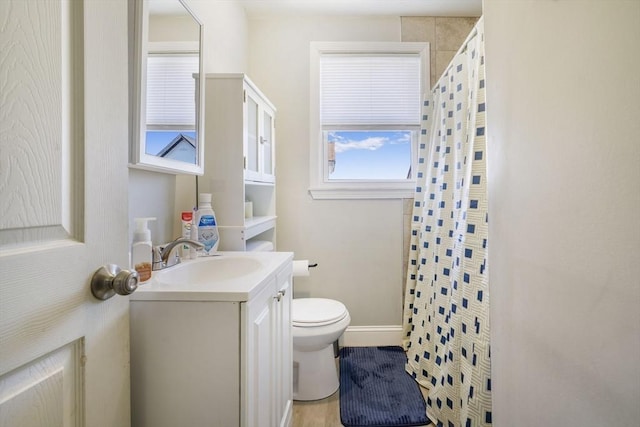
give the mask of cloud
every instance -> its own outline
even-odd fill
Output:
[[[380,136],[373,136],[363,139],[351,139],[345,136],[345,132],[329,132],[327,141],[335,143],[335,152],[338,153],[345,152],[351,150],[365,150],[374,151],[380,149],[386,144],[407,144],[411,142],[411,136],[409,132],[374,132],[372,133],[384,134]]]
[[[335,149],[336,153],[344,152],[350,150],[367,150],[374,151],[382,147],[385,143],[389,142],[389,139],[384,137],[371,137],[363,140],[356,141],[343,139],[342,141],[336,140],[335,143]]]
[[[411,142],[411,134],[408,132],[402,132],[395,136],[397,137],[389,141],[393,144],[406,144]]]

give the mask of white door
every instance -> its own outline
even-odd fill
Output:
[[[123,427],[130,425],[129,378],[128,297],[116,296],[102,303],[91,295],[89,283],[94,271],[107,262],[127,266],[127,188],[128,92],[127,67],[127,0],[0,0],[0,427],[58,426]]]

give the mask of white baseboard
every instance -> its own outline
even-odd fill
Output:
[[[348,326],[340,341],[340,345],[350,347],[377,346],[397,346],[401,345],[402,339],[402,333],[403,329],[401,325],[389,325],[385,326]]]

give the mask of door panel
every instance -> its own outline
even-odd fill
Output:
[[[71,108],[74,103],[74,88],[69,79],[69,73],[79,58],[70,57],[72,53],[70,35],[81,22],[73,21],[73,8],[58,1],[37,3],[28,2],[10,2],[2,8],[3,35],[0,42],[3,55],[2,122],[7,127],[2,133],[7,136],[2,145],[3,204],[0,219],[0,238],[3,244],[37,244],[44,241],[74,238],[74,230],[69,229],[74,222],[72,216],[75,212],[71,204],[79,202],[71,199],[70,177],[63,167],[71,162],[75,139],[70,138]],[[33,56],[38,51],[46,52],[46,56]],[[48,25],[34,25],[29,22],[47,22]],[[59,19],[48,19],[54,15]]]
[[[80,371],[82,350],[82,340],[79,340],[18,369],[3,378],[0,394],[5,398],[0,403],[0,426],[5,427],[18,426],[22,427],[80,425],[78,415],[74,409],[82,407],[82,396]]]
[[[88,284],[94,271],[107,262],[127,266],[127,187],[128,102],[127,57],[127,1],[3,0],[0,11],[0,205],[0,426],[30,425],[77,426],[129,426],[129,403],[128,298],[118,296],[102,303],[92,297]]]

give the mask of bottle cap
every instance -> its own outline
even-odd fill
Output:
[[[134,242],[151,241],[151,234],[148,228],[148,221],[153,221],[157,219],[154,217],[147,217],[143,218],[136,218],[134,219],[136,227],[134,232],[133,239]]]
[[[199,196],[199,200],[198,198],[199,203],[211,203],[212,197],[211,193],[200,193]]]

